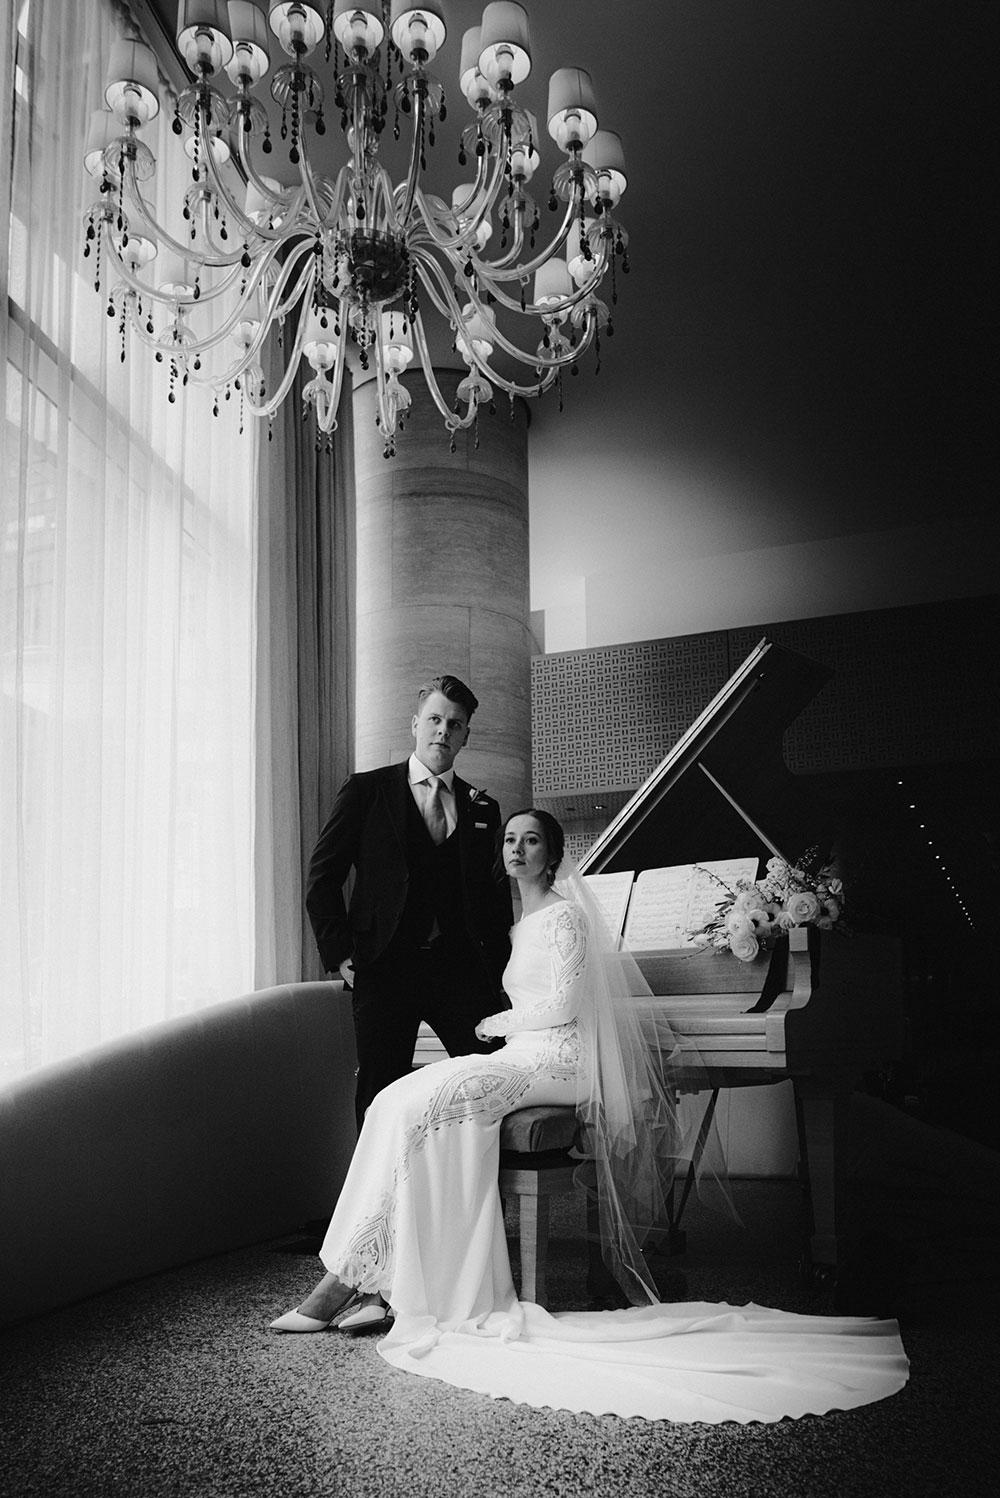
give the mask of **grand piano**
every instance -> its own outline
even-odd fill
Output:
[[[717,1089],[793,1080],[802,1172],[810,1197],[812,1223],[806,1265],[817,1279],[837,1278],[849,1255],[846,1210],[849,1098],[864,1076],[901,1055],[903,1031],[899,948],[895,938],[858,930],[850,933],[801,927],[767,956],[746,965],[725,951],[649,950],[633,952],[674,1029],[697,1043],[707,1068],[707,1086]],[[826,667],[764,639],[580,860],[583,874],[635,871],[756,854],[765,860],[775,852],[793,862],[813,845],[836,853],[843,812],[810,793],[810,778],[791,774],[781,753],[784,732],[832,674]],[[851,897],[851,867],[843,867],[845,891]]]

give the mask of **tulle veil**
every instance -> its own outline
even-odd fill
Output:
[[[673,1186],[691,1172],[701,1200],[736,1217],[727,1186],[725,1159],[710,1107],[711,1089],[698,1047],[674,1033],[631,954],[611,935],[600,906],[572,861],[564,856],[555,874],[554,891],[583,909],[590,933],[585,996],[577,1019],[591,1059],[587,1089],[577,1105],[580,1163],[576,1178],[591,1196],[604,1263],[632,1305],[657,1303],[660,1299],[645,1252],[663,1242],[670,1221]]]

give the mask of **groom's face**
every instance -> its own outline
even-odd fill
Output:
[[[434,774],[441,774],[451,767],[459,751],[468,740],[470,730],[466,712],[462,706],[450,700],[442,692],[433,692],[421,703],[419,712],[413,717],[411,726],[417,758]]]

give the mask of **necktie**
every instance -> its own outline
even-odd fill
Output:
[[[431,776],[427,781],[428,791],[424,807],[424,821],[435,844],[442,844],[447,838],[447,822],[441,800],[439,778]]]

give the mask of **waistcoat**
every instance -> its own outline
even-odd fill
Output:
[[[427,939],[436,921],[440,933],[446,936],[464,931],[462,912],[458,827],[441,845],[434,844],[412,796],[408,795],[406,831],[406,852],[409,877],[407,902],[397,932],[397,938],[417,946]]]

